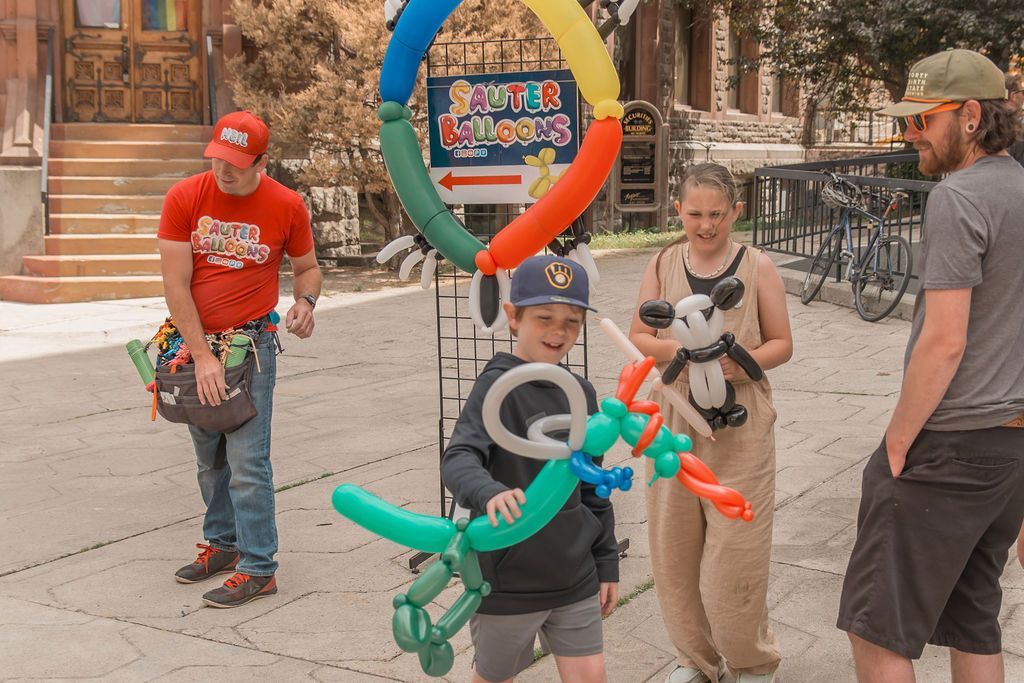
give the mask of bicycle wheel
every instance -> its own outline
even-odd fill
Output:
[[[863,269],[856,278],[853,287],[855,308],[862,319],[869,322],[877,322],[891,313],[898,304],[909,285],[913,265],[911,248],[906,239],[898,236],[881,238],[864,261]]]
[[[806,275],[800,291],[801,302],[806,305],[816,297],[828,276],[841,250],[842,232],[834,229],[821,244]]]

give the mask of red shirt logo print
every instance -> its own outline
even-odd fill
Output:
[[[208,263],[239,269],[244,267],[244,261],[249,260],[257,264],[261,264],[267,261],[270,255],[270,247],[260,243],[260,228],[255,224],[221,221],[204,214],[197,222],[197,228],[190,234],[193,252],[210,255]]]

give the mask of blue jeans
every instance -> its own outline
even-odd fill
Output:
[[[199,487],[207,508],[204,521],[204,536],[210,545],[221,550],[237,550],[241,556],[236,571],[253,576],[271,576],[277,571],[278,563],[273,559],[278,547],[274,493],[270,455],[273,393],[276,382],[276,357],[273,335],[265,332],[256,345],[260,371],[252,370],[251,397],[259,414],[234,432],[223,434],[189,426],[197,457]],[[226,439],[226,465],[221,469],[214,469],[218,445],[222,436]]]

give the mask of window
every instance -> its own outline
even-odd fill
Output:
[[[690,90],[690,71],[693,58],[693,49],[691,37],[692,13],[688,8],[679,7],[676,14],[675,31],[675,73],[674,77],[675,99],[678,103],[688,105],[692,104]]]
[[[711,56],[711,22],[707,14],[696,14],[691,9],[679,7],[676,11],[675,30],[675,50],[674,95],[675,103],[710,112],[712,83]]]
[[[76,26],[83,28],[98,28],[119,29],[121,25],[120,17],[121,13],[121,0],[76,0],[75,6],[76,18]]]
[[[727,50],[729,84],[727,103],[727,108],[731,110],[738,110],[744,113],[758,114],[758,85],[759,75],[757,70],[749,70],[744,67],[744,62],[749,62],[757,58],[759,51],[758,44],[742,36],[730,27]]]
[[[794,117],[799,115],[798,112],[799,106],[798,101],[799,95],[797,90],[793,86],[793,81],[775,74],[772,81],[771,112],[778,115]]]
[[[728,76],[729,80],[728,89],[727,108],[735,110],[740,108],[740,66],[737,60],[741,57],[741,40],[738,34],[730,27],[727,60],[728,58]]]
[[[146,31],[186,31],[188,27],[188,0],[144,0],[141,4],[142,12],[142,28]]]
[[[774,75],[772,80],[771,109],[771,113],[784,113],[784,104],[783,93],[784,83],[782,77],[778,75]]]

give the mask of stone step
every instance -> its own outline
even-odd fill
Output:
[[[56,141],[84,140],[89,141],[103,140],[116,141],[193,142],[208,142],[212,134],[212,127],[200,125],[172,124],[120,124],[98,123],[66,123],[64,124],[53,124],[51,130],[51,140]]]
[[[24,274],[43,277],[155,275],[160,275],[160,259],[158,254],[105,254],[101,255],[48,255],[23,257]]]
[[[0,277],[0,300],[28,303],[60,303],[163,296],[162,277],[150,275],[55,277],[42,277],[18,275]]]
[[[180,178],[163,178],[108,176],[50,176],[48,189],[52,197],[56,195],[113,195],[156,196],[163,197],[175,183],[179,182]]]
[[[170,178],[179,179],[208,170],[210,166],[210,162],[197,156],[196,158],[184,159],[92,158],[52,158],[49,163],[49,172],[51,176],[94,176],[108,177],[112,176],[158,178]]]
[[[125,159],[154,160],[171,159],[202,159],[206,143],[198,142],[167,142],[139,141],[121,142],[84,140],[61,141],[51,141],[50,151],[52,158]]]
[[[44,238],[46,255],[125,255],[156,254],[158,250],[158,241],[155,234],[72,234],[68,235],[49,235]]]
[[[50,215],[50,233],[54,235],[119,234],[156,234],[160,217],[159,213],[108,214],[98,213],[62,213]]]
[[[92,194],[50,194],[50,205],[51,217],[55,214],[159,214],[162,208],[163,200],[163,195],[114,195]]]

